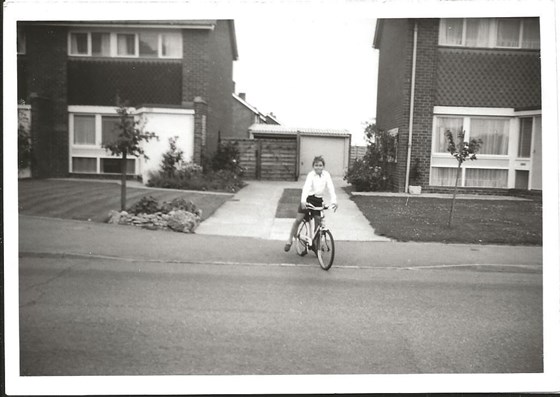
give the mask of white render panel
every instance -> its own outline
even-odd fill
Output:
[[[138,114],[144,118],[144,132],[153,132],[158,136],[158,140],[154,139],[143,143],[144,150],[148,160],[144,161],[142,158],[139,162],[140,170],[144,184],[148,181],[150,172],[157,172],[160,168],[160,164],[164,153],[169,150],[169,138],[178,137],[176,144],[178,148],[184,152],[184,161],[192,161],[194,152],[194,115],[189,112],[179,113],[172,109],[167,112],[161,109],[151,112],[147,109],[142,109],[145,111]]]

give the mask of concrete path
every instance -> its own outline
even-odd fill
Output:
[[[258,181],[249,181],[247,186],[221,207],[208,219],[203,222],[196,230],[196,234],[231,236],[253,237],[271,240],[287,240],[293,219],[275,218],[277,205],[285,188],[302,188],[303,181],[294,182]],[[353,201],[351,201],[347,193],[341,188],[347,185],[342,179],[334,179],[335,186],[339,208],[336,213],[332,211],[327,211],[327,223],[337,241],[390,241],[390,239],[376,235],[372,227]]]

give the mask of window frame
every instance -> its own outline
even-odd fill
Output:
[[[146,30],[146,32],[151,32],[157,34],[157,56],[142,56],[140,53],[140,36],[143,31],[120,30],[100,29],[71,29],[68,33],[67,53],[69,57],[107,58],[142,59],[149,59],[153,60],[160,59],[179,60],[183,58],[183,46],[182,35],[180,31],[173,30],[168,31],[160,30]],[[92,33],[102,33],[109,34],[109,55],[97,55],[92,53]],[[118,35],[134,35],[134,54],[118,54]],[[74,53],[72,50],[72,36],[76,34],[87,34],[87,53]],[[177,41],[178,47],[176,52],[177,56],[167,55],[163,55],[163,35],[173,36],[177,37]]]
[[[475,18],[441,18],[439,22],[438,41],[438,46],[445,47],[479,48],[507,49],[522,50],[540,50],[540,30],[539,33],[539,46],[535,48],[531,47],[523,47],[524,29],[525,22],[527,18],[477,18],[480,19],[490,19],[489,37],[488,46],[478,46],[466,45],[467,24],[467,20]],[[498,21],[501,19],[518,19],[520,23],[518,35],[518,46],[501,46],[497,44],[498,34]],[[445,21],[449,19],[462,19],[462,27],[461,44],[447,44],[443,42],[444,36],[442,33],[445,29]]]

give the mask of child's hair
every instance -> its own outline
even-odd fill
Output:
[[[317,162],[322,162],[324,167],[326,164],[324,159],[323,156],[319,155],[319,156],[314,157],[312,164],[313,165]]]

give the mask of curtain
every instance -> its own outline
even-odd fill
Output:
[[[538,18],[527,18],[523,20],[523,24],[522,47],[525,48],[536,49],[540,48],[540,27]]]
[[[519,19],[507,18],[497,18],[497,46],[504,47],[519,47],[520,21]]]
[[[431,180],[430,184],[434,186],[455,186],[457,168],[432,167]],[[462,186],[461,185],[462,176],[460,174],[458,186]]]
[[[79,145],[95,145],[95,116],[79,115],[74,115],[74,144]]]
[[[114,116],[102,116],[102,143],[105,144],[110,143],[115,141],[120,133],[118,126],[121,118]]]
[[[162,34],[162,56],[167,57],[178,58],[182,58],[181,49],[182,51],[181,44],[181,35],[177,34]]]
[[[483,154],[504,155],[508,155],[509,133],[509,120],[494,118],[485,119],[481,118],[471,118],[470,139],[482,139],[482,144],[478,153]]]
[[[485,169],[467,168],[465,178],[465,186],[472,187],[479,187],[502,188],[507,188],[508,171],[499,169]]]
[[[135,55],[135,36],[132,34],[117,34],[117,51],[118,55]]]
[[[442,22],[440,32],[440,44],[445,45],[462,45],[463,21],[462,17],[455,19],[443,19]]]
[[[87,54],[88,52],[88,34],[86,33],[72,33],[71,36],[71,54]]]
[[[435,146],[435,153],[443,153],[447,152],[448,142],[445,136],[445,132],[449,129],[452,133],[456,144],[458,140],[458,134],[463,128],[463,118],[442,117],[438,117],[436,121]]]
[[[110,56],[110,33],[92,33],[92,55],[101,56]]]
[[[72,172],[79,173],[97,173],[97,158],[88,158],[72,157]]]
[[[476,18],[470,19],[466,19],[466,46],[477,47],[489,47],[490,43],[489,41],[490,37],[490,28],[492,19],[488,18],[482,18],[478,19]]]

